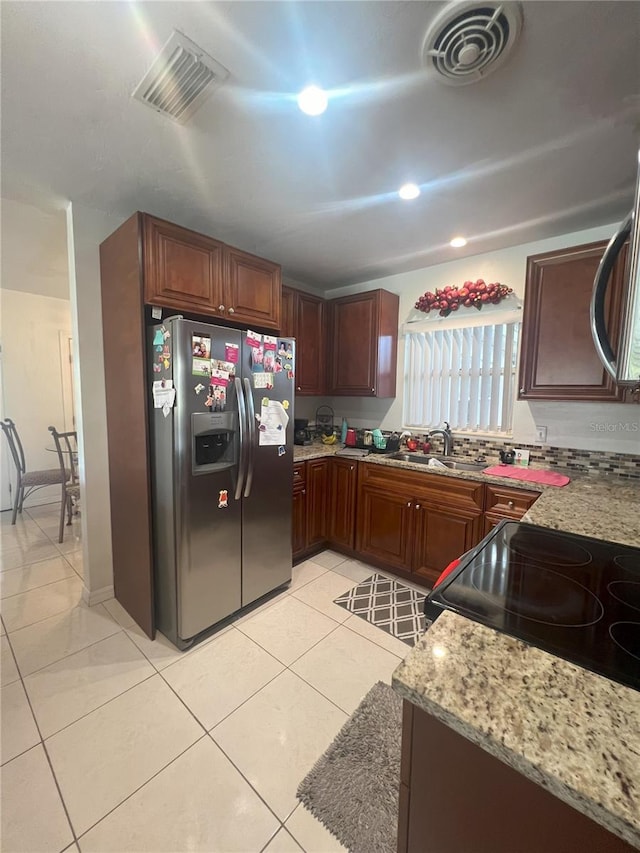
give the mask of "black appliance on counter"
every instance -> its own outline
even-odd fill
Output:
[[[509,635],[619,683],[640,690],[640,549],[589,537],[566,533],[524,523],[504,520],[478,546],[461,558],[460,564],[437,584],[426,599],[424,612],[434,616],[434,609],[447,609]]]
[[[312,444],[312,437],[311,432],[308,428],[308,419],[294,419],[294,444],[296,445],[307,446]]]

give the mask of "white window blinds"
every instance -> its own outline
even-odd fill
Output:
[[[454,430],[475,432],[510,433],[512,423],[519,322],[408,333],[405,338],[405,403],[404,422],[407,427],[435,428],[447,420]]]

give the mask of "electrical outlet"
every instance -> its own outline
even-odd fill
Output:
[[[547,426],[536,426],[536,441],[541,443],[545,443],[547,439]]]

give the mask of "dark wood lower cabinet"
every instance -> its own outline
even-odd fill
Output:
[[[407,572],[411,571],[413,562],[414,511],[410,500],[392,491],[384,491],[376,486],[372,487],[362,486],[359,494],[356,549],[361,556]]]
[[[318,459],[306,462],[306,483],[307,497],[306,510],[307,514],[306,537],[306,548],[313,549],[320,547],[327,540],[327,513],[329,493],[328,488],[330,459]]]
[[[482,513],[465,510],[431,506],[416,503],[416,526],[413,571],[431,586],[450,562],[463,554],[483,538],[482,521]]]
[[[294,464],[293,483],[292,510],[292,554],[294,560],[300,556],[306,549],[306,533],[307,515],[306,508],[307,504],[306,497],[306,463],[303,462]]]
[[[357,475],[357,466],[355,462],[343,459],[322,458],[294,464],[293,510],[293,560],[300,560],[313,555],[330,543],[352,552],[355,534],[355,510]]]
[[[446,566],[478,542],[483,536],[482,518],[484,487],[481,483],[437,475],[363,464],[360,470],[357,523],[356,551],[369,561],[411,577],[421,585],[431,586]]]
[[[313,555],[328,544],[340,551],[352,555],[425,586],[432,586],[447,565],[475,545],[503,518],[519,519],[538,497],[537,492],[487,484],[470,480],[358,462],[343,458],[323,458],[295,464],[294,471],[293,557],[297,560]]]
[[[414,705],[405,700],[403,714],[401,774],[397,853],[542,853],[575,853],[579,851],[597,851],[601,853],[631,853],[631,846],[561,800]]]
[[[329,507],[328,540],[331,545],[351,551],[355,545],[355,529],[357,478],[357,466],[356,462],[346,459],[335,458],[330,461],[329,472]]]

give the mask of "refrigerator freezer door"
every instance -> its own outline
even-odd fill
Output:
[[[292,564],[291,531],[293,474],[294,370],[294,341],[278,338],[276,355],[280,360],[280,372],[266,370],[272,378],[272,388],[264,387],[264,371],[254,372],[255,366],[264,367],[265,353],[258,365],[254,364],[253,348],[244,341],[242,351],[242,377],[246,395],[250,437],[250,450],[243,502],[243,538],[242,542],[243,562],[242,605],[245,606],[291,580]],[[281,445],[261,445],[259,423],[264,398],[282,403],[289,417]],[[290,357],[277,355],[280,350],[290,352]],[[273,365],[270,356],[267,360],[267,368]]]

